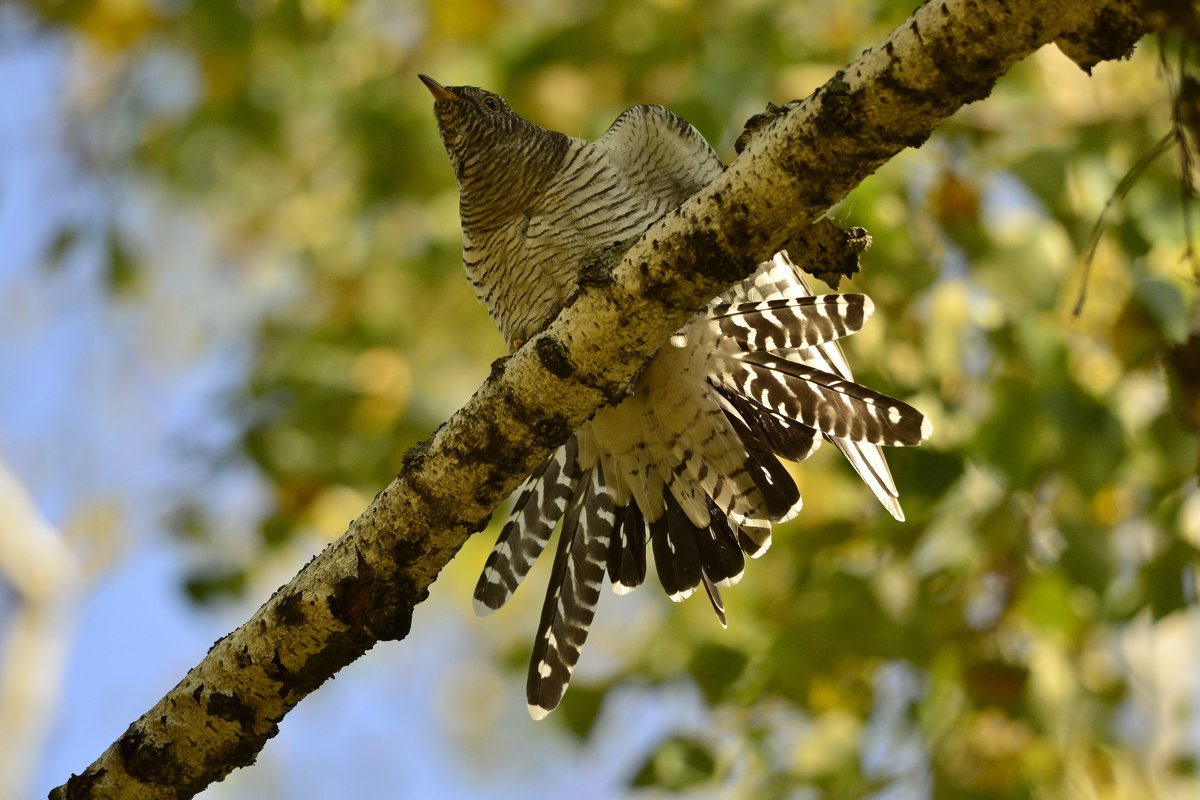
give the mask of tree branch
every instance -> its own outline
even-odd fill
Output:
[[[827,269],[832,252],[854,250],[828,222],[812,223],[857,184],[902,149],[921,145],[939,122],[967,103],[982,99],[1011,64],[1055,39],[1083,68],[1126,54],[1144,32],[1135,0],[950,0],[926,4],[888,37],[806,99],[755,117],[739,144],[740,155],[719,179],[670,214],[621,255],[587,266],[584,285],[549,328],[496,368],[470,401],[428,440],[409,451],[399,475],[342,535],[273,595],[246,624],[214,644],[205,658],[82,773],[50,793],[53,798],[113,797],[138,798],[190,797],[235,768],[250,764],[291,707],[380,640],[405,638],[415,606],[427,596],[429,585],[472,533],[484,529],[493,510],[539,462],[602,404],[620,401],[633,378],[666,338],[699,308],[783,246],[801,266]]]

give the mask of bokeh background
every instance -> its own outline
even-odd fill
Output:
[[[935,422],[930,444],[890,455],[909,521],[893,522],[830,447],[794,470],[807,506],[726,598],[731,627],[723,632],[703,599],[672,606],[653,585],[625,598],[604,594],[590,641],[564,706],[543,724],[526,717],[523,678],[548,565],[541,564],[509,608],[483,621],[471,616],[469,593],[495,530],[474,539],[437,580],[406,641],[381,645],[299,706],[257,760],[207,791],[206,797],[713,797],[822,798],[1193,797],[1200,793],[1200,615],[1194,607],[1200,536],[1197,266],[1191,250],[1189,131],[1186,34],[1145,39],[1130,60],[1082,73],[1051,46],[1015,67],[989,98],[960,111],[921,149],[894,158],[831,213],[842,224],[866,226],[876,239],[861,276],[841,288],[871,294],[878,313],[846,346],[861,380],[920,406]],[[382,0],[15,0],[0,8],[0,798],[38,796],[82,769],[226,633],[349,523],[399,468],[401,456],[464,401],[505,347],[461,275],[456,191],[417,72],[501,91],[528,118],[573,135],[596,136],[630,103],[663,102],[695,124],[727,159],[744,120],[768,103],[803,97],[905,19],[912,0],[530,2]]]

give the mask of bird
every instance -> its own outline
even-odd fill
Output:
[[[917,445],[932,435],[929,419],[911,405],[856,383],[838,340],[861,329],[875,308],[865,294],[815,294],[785,252],[779,252],[700,310],[660,348],[619,403],[601,408],[523,482],[473,593],[475,610],[483,615],[504,606],[562,523],[526,680],[527,707],[533,719],[542,719],[560,704],[579,658],[606,578],[618,595],[630,592],[646,581],[650,552],[658,579],[671,601],[682,601],[702,587],[722,627],[728,623],[720,590],[742,579],[747,557],[760,557],[770,546],[772,525],[795,518],[803,504],[795,482],[779,459],[802,462],[826,439],[841,450],[887,511],[904,520],[894,480],[880,447]],[[513,352],[550,323],[580,284],[580,268],[595,254],[633,240],[724,171],[720,157],[692,125],[659,104],[627,108],[594,142],[545,129],[519,116],[499,94],[473,86],[447,86],[420,74],[434,101],[434,116],[459,189],[464,268],[468,279]]]

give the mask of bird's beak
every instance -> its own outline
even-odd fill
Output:
[[[425,74],[418,74],[420,79],[430,91],[436,101],[449,100],[456,100],[460,98],[456,94]]]

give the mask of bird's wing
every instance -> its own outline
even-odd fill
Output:
[[[629,188],[639,195],[676,206],[718,176],[725,169],[718,156],[702,135],[690,124],[664,107],[656,105],[638,105],[624,111],[594,144],[609,156],[613,165],[628,181]]]

